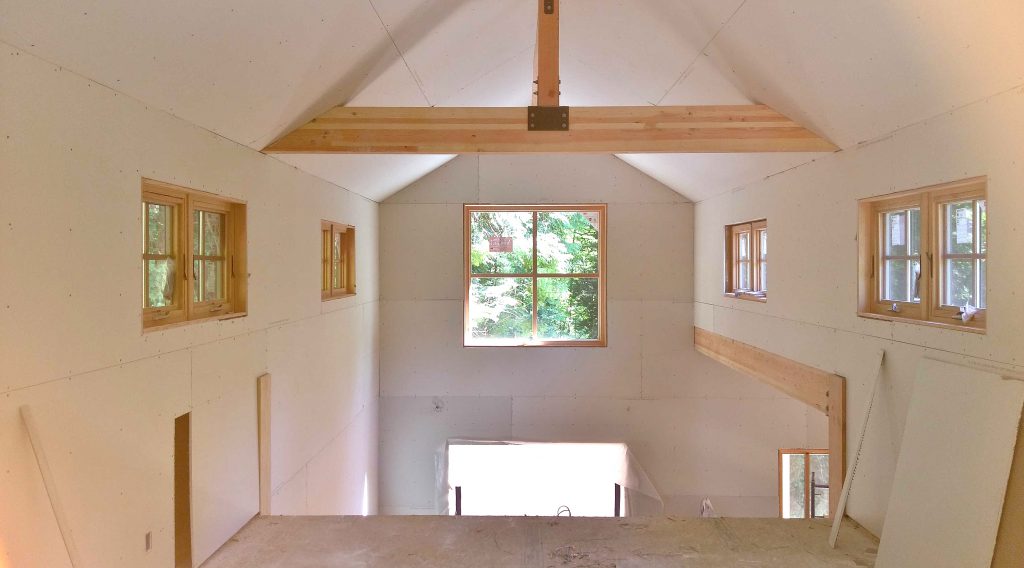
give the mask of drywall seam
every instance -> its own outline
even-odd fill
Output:
[[[360,307],[371,305],[380,301],[372,300],[359,304],[355,304],[327,312],[321,312],[310,316],[298,318],[288,318],[274,322],[264,327],[253,329],[232,335],[225,335],[209,341],[192,344],[181,348],[158,352],[152,355],[126,360],[121,360],[117,363],[44,380],[40,382],[6,390],[2,394],[13,393],[42,386],[59,381],[72,380],[85,375],[121,367],[165,355],[183,352],[190,352],[194,349],[233,339],[240,339],[256,333],[261,333],[275,329],[284,328],[290,325],[301,323]],[[190,380],[190,394],[192,385]]]
[[[961,353],[938,347],[896,339],[890,336],[885,336],[829,326],[813,322],[783,317],[777,315],[707,302],[694,301],[694,304],[701,304],[715,308],[727,309],[766,318],[770,318],[796,324],[811,326],[840,333],[845,333],[909,346],[925,348],[929,350],[981,361],[986,361],[1005,366],[1000,369],[993,369],[994,372],[1011,372],[1015,377],[1024,372],[1024,366],[1015,365],[1010,362]],[[888,325],[896,325],[896,322],[892,322]]]
[[[257,154],[264,156],[303,174],[319,180],[371,203],[380,203],[326,179],[296,167],[279,159],[276,155],[265,154],[236,140],[232,139],[198,124],[194,123],[167,110],[153,105],[67,67],[43,57],[32,51],[16,44],[6,39],[0,38],[1,43],[56,68],[60,71],[70,73],[100,87],[104,88],[119,95],[143,105],[146,109],[155,110],[219,138],[230,142]]]

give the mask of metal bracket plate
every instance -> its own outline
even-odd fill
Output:
[[[554,0],[544,0],[544,13],[549,15],[554,13]]]
[[[569,107],[565,106],[554,107],[536,106],[529,106],[527,110],[528,112],[527,122],[529,131],[569,131]]]

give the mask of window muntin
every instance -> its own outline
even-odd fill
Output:
[[[767,221],[757,221],[726,226],[726,295],[763,301],[766,297],[767,289],[767,267],[768,238]]]
[[[484,206],[466,205],[465,210],[465,345],[543,346],[548,345],[600,346],[606,345],[604,313],[604,229],[606,205],[526,206]]]
[[[859,316],[915,321],[978,331],[984,331],[986,318],[987,210],[985,177],[966,180],[860,201],[860,267]],[[962,315],[966,303],[978,311],[965,322]]]
[[[244,314],[246,279],[244,275],[245,258],[244,247],[245,205],[153,180],[143,180],[142,205],[143,253],[143,328],[149,328],[205,318]]]
[[[356,293],[355,270],[355,228],[351,226],[322,220],[321,225],[322,266],[321,296],[323,300],[349,296]]]

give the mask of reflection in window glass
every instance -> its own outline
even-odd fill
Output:
[[[517,339],[531,336],[533,329],[533,301],[532,278],[498,278],[482,277],[472,279],[470,284],[468,317],[473,338],[496,339]]]
[[[942,305],[960,307],[968,305],[981,308],[986,307],[986,299],[985,288],[987,284],[985,260],[987,244],[987,213],[985,200],[951,202],[943,205],[944,217],[944,234],[942,240],[944,244],[942,266]]]
[[[882,213],[882,250],[883,256],[881,262],[882,282],[881,300],[895,302],[920,302],[921,246],[920,208],[910,208]]]

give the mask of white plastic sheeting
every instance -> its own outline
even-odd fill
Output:
[[[661,497],[640,465],[624,443],[542,443],[519,441],[499,441],[451,439],[435,454],[437,513],[446,515],[455,512],[454,487],[463,486],[463,514],[556,515],[560,506],[566,505],[574,516],[612,516],[614,507],[613,490],[615,483],[622,487],[623,504],[621,514],[625,516],[661,514],[663,506]]]

